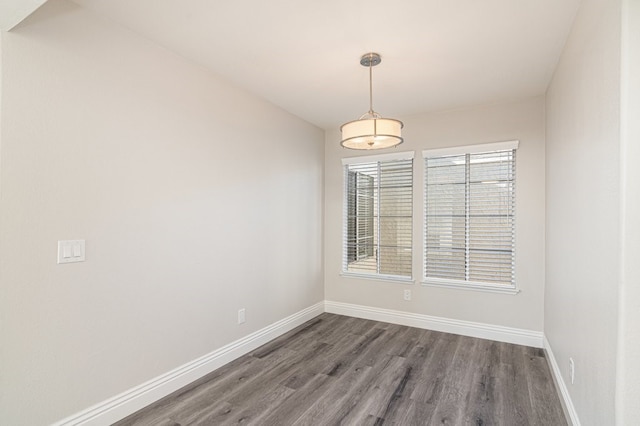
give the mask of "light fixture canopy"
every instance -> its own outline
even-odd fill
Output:
[[[379,54],[371,52],[362,56],[360,60],[360,64],[369,68],[369,82],[370,106],[369,111],[356,120],[348,122],[342,125],[340,129],[342,134],[341,144],[344,148],[363,150],[370,150],[388,148],[396,146],[402,143],[401,129],[403,128],[403,123],[399,120],[388,118],[384,118],[379,114],[373,110],[372,81],[372,67],[380,64],[381,58]]]

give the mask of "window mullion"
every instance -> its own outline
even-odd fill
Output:
[[[466,154],[465,157],[465,280],[468,281],[470,280],[470,200],[470,154]]]
[[[381,228],[380,224],[381,220],[380,213],[381,209],[380,207],[381,203],[380,196],[381,170],[381,163],[377,161],[377,172],[376,193],[374,196],[374,202],[377,201],[377,205],[375,210],[377,217],[377,236],[376,243],[377,247],[376,260],[377,273],[380,274],[381,266],[380,254],[381,254],[380,248],[381,234]]]

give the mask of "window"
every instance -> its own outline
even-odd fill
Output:
[[[424,252],[424,280],[426,284],[485,289],[500,291],[515,292],[515,158],[518,141],[446,149],[424,151],[425,167]]]
[[[349,275],[365,275],[371,277],[406,280],[412,277],[412,227],[413,205],[413,152],[391,154],[343,159],[345,188],[344,197],[343,260],[343,273]]]
[[[361,171],[348,170],[348,191],[350,195],[347,199],[348,207],[348,235],[352,236],[352,243],[347,248],[348,264],[368,259],[374,255],[374,178]]]

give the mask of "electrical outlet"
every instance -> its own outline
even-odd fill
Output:
[[[404,292],[404,300],[406,301],[410,301],[411,299],[411,290],[409,289],[405,289]]]
[[[575,367],[574,360],[571,358],[569,358],[570,376],[571,384],[574,384],[575,372]]]
[[[238,310],[238,324],[241,324],[245,322],[245,308],[242,308]]]

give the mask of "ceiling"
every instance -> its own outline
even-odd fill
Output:
[[[341,123],[357,118],[368,110],[368,70],[359,64],[360,55],[374,50],[382,56],[382,63],[373,70],[374,109],[386,117],[402,117],[425,112],[457,108],[537,95],[545,92],[581,0],[215,0],[74,0],[77,4],[90,9],[208,68],[237,85],[322,128],[337,128]]]

